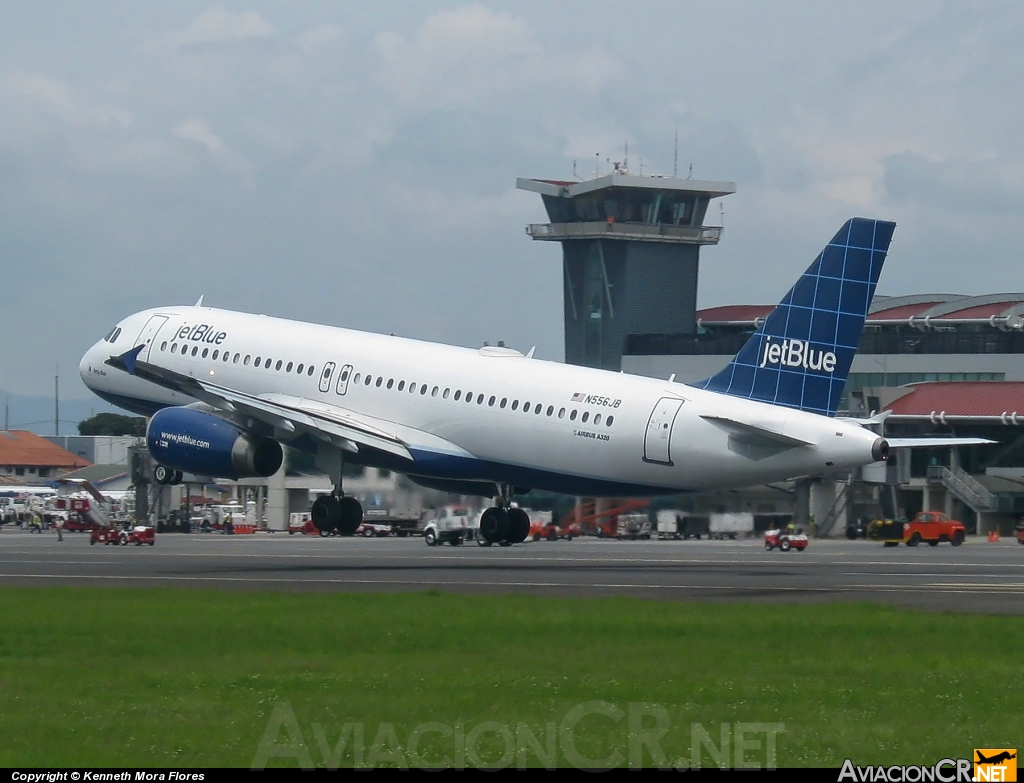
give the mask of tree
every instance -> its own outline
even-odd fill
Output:
[[[142,417],[136,417],[110,413],[100,413],[78,423],[79,435],[132,436],[144,437],[146,429],[146,419]]]

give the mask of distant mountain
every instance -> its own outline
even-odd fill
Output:
[[[8,428],[14,430],[25,430],[44,436],[54,435],[54,401],[53,397],[10,395],[0,389],[0,405],[6,404],[6,417],[0,417],[0,429],[4,427],[5,419],[8,423]],[[62,397],[60,401],[60,422],[59,435],[78,435],[77,423],[97,413],[106,412],[126,413],[106,403],[97,397],[72,398],[66,399]]]

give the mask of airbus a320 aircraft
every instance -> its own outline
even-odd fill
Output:
[[[655,495],[746,486],[857,467],[887,458],[889,443],[869,430],[834,416],[896,224],[857,217],[846,223],[726,368],[702,383],[690,385],[534,359],[507,348],[468,349],[200,306],[159,307],[128,316],[83,356],[79,372],[87,386],[114,405],[151,417],[146,435],[159,483],[180,483],[183,472],[233,479],[274,474],[283,462],[282,442],[311,453],[335,485],[332,495],[315,500],[311,516],[317,528],[352,534],[362,521],[359,501],[343,493],[342,468],[344,461],[402,472],[427,487],[497,498],[481,519],[481,534],[488,542],[522,542],[528,534],[528,515],[511,505],[513,495],[531,488],[595,497]]]

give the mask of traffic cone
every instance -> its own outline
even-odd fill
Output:
[[[988,533],[987,538],[987,542],[997,542],[1000,540],[998,530],[993,530]]]

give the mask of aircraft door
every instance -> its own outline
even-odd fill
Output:
[[[168,319],[168,316],[154,315],[147,322],[140,333],[134,346],[145,345],[145,348],[139,353],[139,358],[145,361],[149,361],[149,357],[152,345],[156,338],[157,334]]]
[[[353,367],[351,365],[346,364],[341,369],[337,382],[336,391],[338,395],[342,395],[346,394]]]
[[[671,436],[675,419],[684,401],[678,398],[663,397],[656,404],[649,419],[644,441],[644,452],[643,461],[671,466],[674,464],[671,458]]]
[[[324,365],[320,378],[319,385],[319,392],[326,393],[330,390],[332,377],[336,364],[333,362],[329,362]]]

